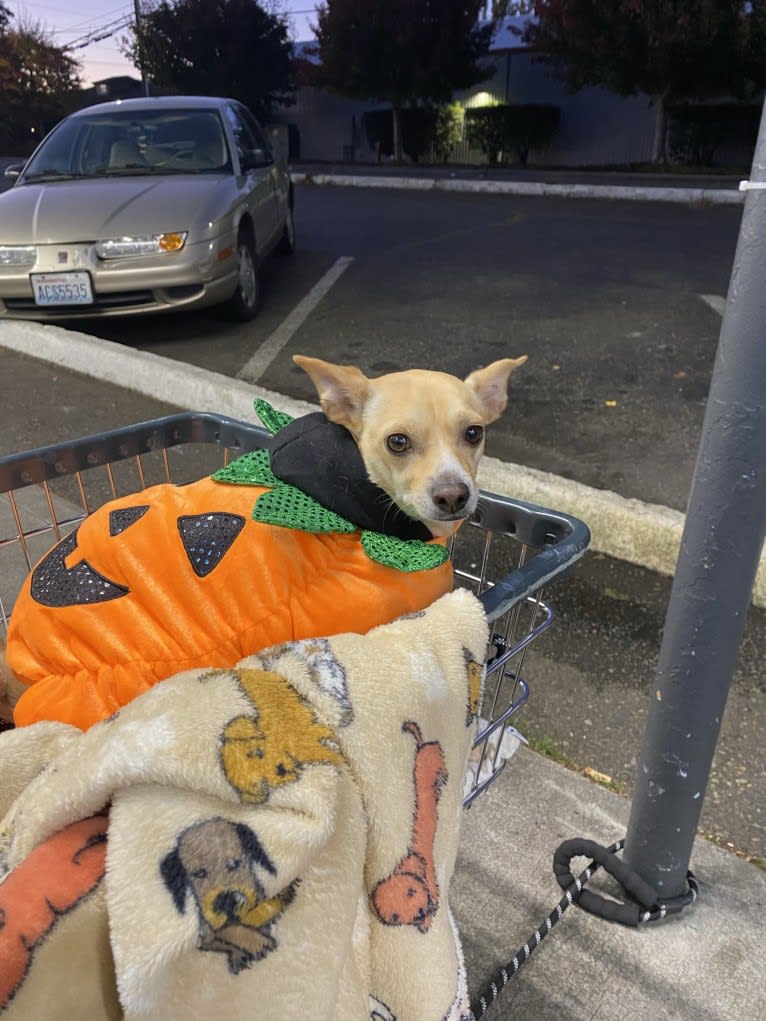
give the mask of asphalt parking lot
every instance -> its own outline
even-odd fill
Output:
[[[299,251],[293,259],[270,259],[264,267],[264,304],[256,322],[240,325],[223,323],[213,311],[141,320],[102,320],[85,324],[86,332],[234,376],[242,376],[280,393],[313,400],[311,385],[289,358],[297,351],[355,364],[372,374],[418,365],[462,374],[497,357],[527,353],[530,361],[513,381],[511,411],[490,434],[489,453],[646,501],[684,509],[721,318],[704,297],[724,302],[742,209],[730,206],[685,207],[666,204],[383,191],[301,185],[296,192]],[[271,345],[274,355],[248,374],[247,366],[264,345]],[[317,302],[303,320],[295,314],[313,294]]]

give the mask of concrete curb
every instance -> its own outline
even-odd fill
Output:
[[[691,204],[707,203],[714,204],[743,204],[744,193],[736,190],[707,188],[651,187],[614,185],[562,184],[539,182],[472,180],[451,178],[407,177],[342,174],[292,173],[291,178],[294,183],[351,187],[444,191],[470,193],[511,194],[539,197],[589,198],[637,201],[672,202]]]
[[[54,326],[19,321],[0,323],[0,346],[184,409],[224,414],[250,422],[258,422],[252,401],[259,396],[295,417],[319,409],[315,406],[240,380],[150,353]],[[529,467],[485,457],[478,478],[483,489],[576,516],[587,523],[592,533],[591,549],[668,576],[674,574],[685,516],[674,509],[630,499]],[[753,593],[753,603],[766,607],[766,556],[762,556]]]

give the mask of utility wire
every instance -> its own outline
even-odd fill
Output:
[[[82,49],[95,42],[111,37],[117,32],[134,24],[134,15],[126,15],[105,24],[98,28],[92,30],[66,44],[61,47],[64,50]]]

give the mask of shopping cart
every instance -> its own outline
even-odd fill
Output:
[[[0,458],[0,634],[4,635],[16,595],[32,566],[49,548],[72,531],[83,518],[109,499],[141,490],[162,480],[184,484],[214,471],[233,457],[263,446],[269,434],[260,427],[214,414],[183,413],[76,440]],[[463,800],[467,806],[498,777],[517,742],[511,720],[527,700],[529,688],[521,673],[527,648],[552,624],[554,613],[543,599],[543,589],[560,577],[586,550],[590,536],[585,524],[567,515],[489,493],[482,493],[476,514],[451,543],[457,583],[471,588],[480,597],[491,624],[484,699]]]

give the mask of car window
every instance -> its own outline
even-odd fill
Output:
[[[32,171],[44,171],[52,175],[68,175],[79,172],[80,156],[82,151],[87,130],[84,126],[80,126],[64,123],[56,128],[41,145],[27,163],[25,170],[25,175]]]
[[[63,121],[44,141],[26,166],[23,179],[29,181],[67,176],[124,176],[158,173],[194,173],[231,171],[231,160],[221,118],[217,110],[178,108],[143,110],[129,109],[104,111],[97,108],[84,115]]]
[[[243,107],[239,109],[240,115],[248,126],[253,136],[255,137],[257,146],[262,147],[267,153],[271,154],[270,146],[262,129],[255,118],[250,111]]]
[[[271,151],[259,128],[252,118],[246,118],[248,111],[226,105],[226,115],[234,136],[235,144],[241,163],[246,155],[255,154],[256,161],[263,162],[271,158]]]

